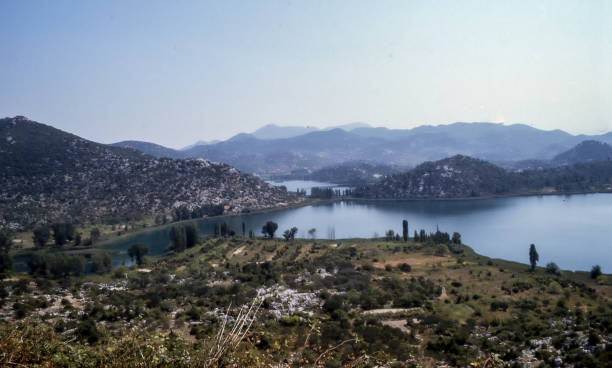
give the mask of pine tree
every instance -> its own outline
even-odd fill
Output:
[[[530,246],[529,253],[529,257],[531,266],[531,270],[534,271],[536,266],[536,264],[539,260],[539,256],[536,249],[534,244],[531,244]]]

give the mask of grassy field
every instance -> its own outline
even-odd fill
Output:
[[[480,366],[484,363],[511,366],[537,365],[541,367],[560,365],[606,367],[611,359],[612,287],[606,274],[593,280],[588,272],[547,273],[540,266],[532,273],[526,264],[487,258],[465,246],[451,247],[443,244],[361,239],[284,241],[280,240],[207,237],[193,248],[148,260],[142,267],[120,268],[108,274],[52,279],[21,274],[1,283],[0,365],[53,366],[300,366],[352,367]],[[229,312],[228,324],[232,326],[240,308],[255,301],[260,306],[246,335],[216,359],[211,359],[211,350]]]

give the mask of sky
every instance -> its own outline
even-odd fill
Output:
[[[145,140],[177,148],[202,140],[225,139],[240,132],[250,132],[266,124],[324,126],[363,122],[378,126],[406,129],[425,124],[482,121],[525,124],[545,130],[560,129],[573,133],[600,134],[612,130],[612,1],[433,1],[311,1],[159,1],[1,0],[0,13],[0,116],[22,115],[104,144],[128,139]]]

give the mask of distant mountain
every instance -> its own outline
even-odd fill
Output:
[[[187,156],[182,152],[156,144],[148,142],[140,141],[129,140],[127,141],[123,141],[111,144],[113,146],[126,148],[133,149],[158,158],[184,158]]]
[[[266,140],[291,138],[318,131],[326,131],[340,129],[347,131],[351,131],[358,128],[366,128],[371,127],[365,123],[355,122],[357,123],[352,123],[329,127],[321,129],[311,126],[279,126],[274,124],[270,124],[258,129],[252,133],[250,135],[258,139]]]
[[[323,129],[324,130],[343,129],[341,130],[349,131],[349,132],[359,128],[371,128],[370,124],[360,122],[356,122],[354,123],[350,123],[341,125],[333,126]]]
[[[309,180],[333,183],[349,186],[361,186],[375,183],[390,175],[400,173],[403,169],[396,166],[392,166],[366,161],[357,161],[353,162],[346,162],[341,164],[329,166],[312,172],[293,172],[292,174],[273,178],[284,180]]]
[[[287,175],[294,171],[311,172],[330,166],[353,161],[374,161],[381,164],[409,167],[424,162],[460,154],[495,162],[511,162],[523,160],[550,160],[556,155],[567,150],[586,139],[592,139],[604,142],[612,141],[612,134],[597,136],[575,136],[559,130],[549,131],[539,130],[522,124],[508,125],[489,123],[457,123],[449,125],[425,126],[404,130],[382,128],[358,127],[348,131],[342,129],[320,130],[289,138],[262,140],[251,134],[239,134],[226,141],[210,145],[194,147],[184,152],[191,157],[203,157],[215,161],[227,163],[244,171],[266,177],[278,175]]]
[[[576,146],[569,150],[555,156],[551,161],[556,165],[566,165],[584,162],[605,161],[612,160],[612,146],[606,143],[591,140],[587,140],[580,143]]]
[[[100,144],[21,117],[0,119],[0,227],[16,229],[28,228],[35,224],[56,221],[91,222],[126,220],[159,213],[170,213],[174,207],[184,206],[191,210],[212,205],[225,205],[226,212],[238,213],[246,209],[268,207],[296,200],[295,196],[224,164],[216,164],[203,159],[176,160],[172,159],[158,159],[131,149]]]
[[[258,129],[251,134],[253,137],[264,140],[289,138],[313,132],[319,129],[315,127],[289,126],[280,126],[273,124],[268,124],[263,127]]]
[[[382,147],[384,142],[379,140],[361,137],[340,129],[336,129],[328,131],[317,131],[296,137],[270,140],[262,140],[248,134],[239,134],[226,141],[212,145],[198,146],[184,152],[191,157],[203,157],[215,161],[227,163],[244,171],[266,177],[287,174],[294,170],[304,169],[315,170],[323,167],[348,161],[364,160],[373,156],[381,159],[385,158],[383,150],[375,147]]]
[[[570,165],[540,170],[527,170],[520,172],[508,172],[502,168],[485,161],[460,155],[438,161],[424,163],[405,173],[390,176],[375,184],[357,189],[355,193],[357,197],[388,199],[441,199],[534,194],[542,194],[584,192],[612,192],[612,161],[603,161]]]
[[[498,163],[506,169],[515,171],[520,170],[524,170],[550,168],[566,165],[601,161],[612,160],[612,146],[606,143],[592,140],[586,140],[548,160],[526,160],[511,162]]]
[[[548,159],[574,145],[583,139],[571,135],[560,130],[545,131],[520,124],[507,125],[492,123],[454,123],[449,125],[427,126],[422,126],[411,129],[403,130],[380,128],[368,128],[354,129],[353,133],[366,137],[382,138],[392,141],[401,141],[413,145],[428,159],[436,159],[455,154],[462,154],[493,161],[512,161],[528,159]],[[436,152],[445,153],[435,158]],[[417,142],[423,142],[420,146]]]
[[[220,140],[216,140],[208,141],[198,140],[193,144],[186,146],[180,149],[180,151],[182,151],[190,149],[196,146],[210,144],[214,144],[220,142]]]

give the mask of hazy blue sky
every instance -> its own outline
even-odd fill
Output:
[[[573,133],[600,133],[612,130],[612,1],[248,1],[51,1],[1,0],[0,13],[0,116],[21,114],[93,140],[110,142],[127,139],[143,139],[178,148],[198,140],[226,138],[240,131],[251,131],[265,124],[325,126],[359,121],[396,128],[461,121],[498,121],[524,123],[543,129],[563,129]]]

